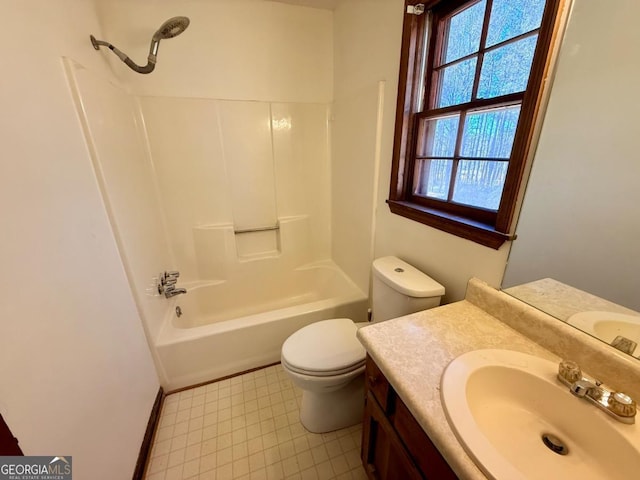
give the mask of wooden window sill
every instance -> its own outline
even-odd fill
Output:
[[[493,226],[454,215],[406,201],[386,200],[392,213],[402,216],[423,224],[472,241],[497,250],[502,246],[504,242],[513,240],[515,236],[497,231]]]

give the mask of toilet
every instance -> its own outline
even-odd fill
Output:
[[[347,317],[320,321],[304,327],[291,335],[283,344],[281,355],[282,366],[295,384],[303,390],[300,419],[306,429],[314,433],[323,433],[354,425],[362,421],[364,401],[364,375],[366,351],[356,337],[357,330],[369,323],[355,323]],[[376,259],[373,263],[372,322],[378,322],[438,306],[445,291],[444,287],[419,270],[396,257],[390,256]]]

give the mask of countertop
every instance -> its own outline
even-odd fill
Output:
[[[461,480],[486,478],[463,449],[447,422],[440,397],[440,381],[443,371],[452,360],[464,353],[477,349],[494,348],[508,349],[533,354],[559,363],[558,357],[465,299],[456,303],[363,327],[358,332],[358,338],[446,460]]]
[[[630,315],[640,315],[638,312],[597,296],[550,278],[539,280],[504,289],[504,292],[545,312],[561,320],[566,321],[574,314],[589,311],[599,311],[612,312]]]
[[[358,337],[424,430],[461,480],[474,479],[486,480],[485,476],[463,449],[446,420],[440,396],[440,383],[442,374],[449,363],[461,354],[478,349],[496,348],[513,350],[531,354],[557,362],[561,360],[559,356],[576,361],[588,375],[602,379],[609,388],[627,393],[633,398],[640,398],[640,361],[529,305],[476,279],[470,279],[464,301],[363,327],[358,332]]]

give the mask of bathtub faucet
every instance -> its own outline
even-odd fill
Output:
[[[164,294],[166,298],[170,298],[174,296],[187,293],[187,290],[184,288],[176,288],[176,287],[172,285],[167,285],[164,290]]]
[[[187,293],[187,290],[183,288],[176,288],[177,279],[181,274],[177,271],[166,271],[160,274],[158,278],[157,288],[159,294],[164,294],[166,298],[170,298],[174,296]]]

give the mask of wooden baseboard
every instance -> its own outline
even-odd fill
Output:
[[[172,390],[167,392],[165,396],[169,395],[183,391],[196,388],[214,383],[246,374],[252,372],[264,369],[282,363],[278,361],[265,365],[248,369],[243,371],[204,382]]]
[[[154,435],[160,419],[161,408],[165,395],[162,387],[160,387],[155,400],[150,416],[145,433],[132,479],[135,480],[142,480],[152,447]]]

